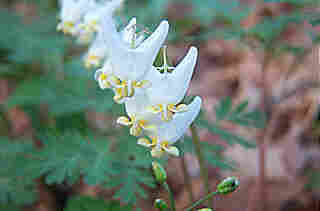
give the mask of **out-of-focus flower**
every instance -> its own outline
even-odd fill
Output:
[[[93,38],[95,34],[99,32],[101,29],[101,18],[106,15],[113,15],[117,9],[118,9],[122,6],[123,0],[111,0],[113,1],[98,2],[96,3],[95,8],[96,9],[89,10],[84,16],[82,21],[79,25],[78,30],[78,41],[85,44],[89,43]]]
[[[59,17],[61,22],[57,25],[57,30],[62,31],[66,34],[75,35],[77,34],[78,29],[76,26],[81,23],[81,21],[84,16],[89,10],[94,9],[96,5],[95,1],[91,0],[61,0],[59,1],[61,9]]]
[[[150,147],[152,156],[159,157],[165,152],[177,156],[179,155],[179,150],[175,147],[171,145],[173,144],[181,138],[187,129],[197,116],[200,110],[202,101],[200,97],[195,97],[191,104],[187,105],[187,111],[182,113],[175,113],[172,118],[171,122],[164,122],[158,126],[156,131],[154,134],[150,134],[151,141],[147,138],[140,138],[137,143],[146,147]]]

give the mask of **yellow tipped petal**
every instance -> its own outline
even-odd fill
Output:
[[[162,105],[158,105],[156,106],[152,106],[147,108],[147,110],[155,114],[157,114],[163,111],[163,106]]]
[[[177,111],[175,112],[184,112],[188,110],[188,108],[186,104],[181,104],[177,106],[176,109]]]
[[[145,130],[152,131],[156,131],[157,129],[156,125],[142,125],[144,126],[140,126]]]
[[[113,75],[112,76],[111,74],[110,79],[114,84],[118,85],[122,84],[121,83],[120,79]]]
[[[108,78],[107,74],[103,73],[101,73],[99,77],[101,81],[102,80],[106,80]]]
[[[161,120],[167,122],[172,120],[173,119],[173,115],[174,113],[170,111],[165,112],[167,113],[163,112],[161,114]]]
[[[136,82],[136,80],[133,84],[134,87],[137,88],[147,88],[151,86],[151,82],[147,80],[142,80],[144,81]]]
[[[124,97],[120,95],[115,95],[113,98],[113,99],[116,103],[121,104]]]
[[[128,126],[132,125],[132,123],[127,117],[121,116],[123,117],[119,117],[117,120],[117,123],[123,125]]]
[[[130,129],[130,134],[134,136],[140,136],[142,133],[142,128],[138,126],[132,126]]]

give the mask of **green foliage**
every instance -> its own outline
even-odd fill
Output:
[[[76,196],[78,197],[73,197],[68,203],[68,205],[65,211],[114,211],[128,211],[132,210],[130,206],[121,206],[119,202],[117,201],[105,201],[101,199],[98,199],[85,196]]]
[[[318,0],[264,0],[264,2],[269,3],[289,3],[294,5],[301,6],[312,4],[317,4],[318,2]]]
[[[0,210],[3,211],[21,211],[21,208],[19,206],[10,204],[11,205],[7,204],[0,204]]]
[[[320,187],[320,171],[318,170],[310,170],[307,174],[309,180],[307,184],[305,186],[306,189],[311,190],[318,190]]]
[[[34,135],[44,145],[40,148],[35,148],[30,140],[12,140],[4,136],[0,141],[0,210],[16,210],[15,204],[31,204],[36,198],[34,180],[42,176],[47,184],[67,183],[72,184],[78,182],[80,177],[89,185],[100,185],[106,188],[114,188],[115,192],[114,198],[120,199],[123,203],[136,204],[138,197],[147,197],[147,189],[157,187],[150,168],[153,160],[148,150],[136,144],[136,138],[128,135],[128,131],[114,127],[115,116],[123,114],[124,107],[113,103],[111,92],[100,90],[93,78],[94,72],[83,69],[82,55],[86,47],[76,46],[69,37],[56,32],[57,1],[22,0],[10,2],[35,3],[38,17],[25,17],[3,8],[0,12],[1,35],[0,40],[0,76],[15,84],[15,91],[1,108],[0,123],[0,134],[5,136],[10,132],[3,114],[10,108],[18,106],[30,117]],[[220,0],[188,0],[183,2],[192,5],[192,12],[182,19],[171,21],[171,41],[188,40],[195,43],[216,37],[218,38],[243,40],[247,37],[254,36],[265,46],[269,44],[281,34],[289,24],[299,24],[306,19],[314,26],[319,25],[319,14],[306,14],[298,12],[287,14],[274,18],[266,18],[251,29],[245,30],[239,24],[255,9],[241,4],[235,0],[226,1]],[[265,127],[266,117],[259,111],[247,111],[247,102],[233,107],[230,98],[225,98],[214,109],[218,121],[211,123],[202,115],[194,122],[198,127],[206,129],[231,144],[240,144],[246,147],[254,147],[255,143],[220,127],[220,121],[228,121],[241,126],[260,129]],[[123,26],[131,16],[137,16],[138,24],[146,25],[151,32],[166,15],[168,5],[175,2],[171,0],[129,0],[122,11],[127,16],[119,21]],[[121,206],[116,202],[105,202],[101,200],[84,197],[76,197],[69,202],[67,211],[78,210],[130,210],[129,206]],[[206,161],[212,166],[224,169],[233,169],[233,163],[220,155],[223,147],[213,144],[208,141],[201,143]],[[90,124],[87,118],[89,111],[95,111],[111,118],[110,126],[101,131]],[[176,144],[182,152],[194,152],[194,147],[189,136]],[[264,0],[271,2],[288,2],[301,6],[311,3],[316,3],[316,0]],[[280,47],[299,55],[304,49],[279,42]],[[185,32],[195,26],[199,26],[199,32],[185,36]],[[162,64],[162,55],[160,51],[156,64]],[[314,42],[320,40],[318,35],[312,34]],[[165,164],[165,159],[157,161]],[[144,29],[139,25],[139,31]]]
[[[229,121],[237,125],[243,126],[245,127],[261,129],[265,127],[266,122],[266,118],[264,114],[258,110],[246,111],[248,104],[246,101],[238,105],[232,110],[232,103],[230,97],[225,97],[227,98],[222,99],[218,105],[213,108],[214,109],[217,120],[214,124],[205,119],[203,113],[200,113],[200,117],[194,123],[201,128],[205,128],[210,132],[219,136],[223,140],[227,141],[227,143],[231,145],[237,143],[247,148],[255,147],[254,141],[249,141],[245,139],[245,138],[228,131],[224,129],[219,126],[219,122],[223,120],[225,121]]]
[[[226,97],[220,101],[220,104],[215,107],[214,107],[217,120],[217,121],[226,120],[242,126],[251,127],[261,129],[265,127],[266,123],[266,118],[264,114],[258,110],[257,109],[252,111],[246,111],[247,105],[248,107],[248,102],[246,101],[236,106],[236,107],[233,111],[232,108],[232,102],[230,97]]]
[[[7,10],[1,9],[0,15],[1,33],[0,41],[0,45],[2,49],[7,51],[8,54],[6,58],[8,62],[20,63],[28,63],[42,60],[49,57],[53,57],[63,51],[65,46],[65,39],[56,33],[55,29],[55,25],[57,21],[54,15],[47,15],[37,20],[33,20],[31,24],[22,24],[22,18],[18,16],[13,14]]]
[[[5,204],[9,203],[14,204],[28,204],[34,201],[36,196],[33,181],[29,178],[25,178],[25,172],[23,171],[25,162],[25,155],[32,150],[32,146],[25,140],[17,140],[13,141],[5,137],[0,137],[0,166],[1,164],[0,173],[0,204]]]
[[[240,2],[236,0],[230,0],[226,1],[220,0],[191,0],[193,1],[188,1],[194,8],[192,15],[202,23],[207,25],[212,23],[212,21],[221,22],[230,26],[234,26],[238,24],[245,18],[250,14],[250,9],[240,4]]]
[[[202,141],[200,142],[204,156],[204,158],[208,163],[210,165],[215,168],[219,168],[225,170],[233,170],[234,168],[234,163],[226,158],[222,157],[221,153],[225,147],[221,147],[223,146],[217,144],[213,144],[208,141]],[[184,152],[185,153],[193,153],[195,152],[195,148],[192,141],[191,137],[187,136],[186,135],[183,139],[175,144],[179,149],[181,152],[183,157]]]

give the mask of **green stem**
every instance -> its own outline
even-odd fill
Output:
[[[189,194],[189,198],[190,202],[194,201],[194,198],[192,188],[191,179],[189,174],[188,174],[186,162],[184,157],[182,157],[181,160],[181,166],[183,171],[184,177],[184,182],[186,186],[187,190]]]
[[[166,190],[169,194],[170,202],[170,209],[171,211],[175,211],[176,210],[175,206],[175,202],[173,194],[168,184],[166,183],[168,182],[164,182],[163,185]]]
[[[219,193],[216,191],[214,192],[212,192],[207,195],[194,203],[184,211],[190,211],[199,205],[206,201],[213,198],[211,197],[215,195]]]
[[[196,153],[197,158],[200,166],[200,173],[202,178],[204,182],[204,186],[206,194],[210,194],[209,183],[208,176],[208,172],[205,166],[203,151],[202,152],[199,136],[197,130],[194,124],[191,124],[190,128],[192,136],[193,143],[195,147]],[[207,207],[211,207],[213,203],[213,200],[210,199],[209,202],[209,206]]]

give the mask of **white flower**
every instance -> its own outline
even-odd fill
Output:
[[[145,132],[154,132],[157,128],[155,120],[155,115],[154,115],[146,110],[148,109],[146,109],[150,104],[149,100],[146,94],[143,89],[136,89],[133,97],[127,99],[125,103],[126,111],[128,117],[124,117],[124,116],[118,118],[117,123],[122,125],[129,126],[130,128],[130,134],[136,136],[140,136]]]
[[[103,20],[102,28],[102,32],[104,32],[105,41],[110,48],[110,58],[112,63],[114,74],[118,77],[123,81],[140,81],[151,68],[154,61],[161,46],[165,40],[168,32],[169,26],[167,21],[163,21],[152,35],[141,43],[139,46],[135,45],[134,48],[129,47],[121,38],[120,34],[116,30],[116,28],[113,22],[111,17],[106,16]]]
[[[113,85],[111,84],[115,83],[119,83],[117,78],[112,74],[112,68],[110,62],[110,60],[106,60],[106,61],[102,68],[97,70],[95,73],[94,77],[96,81],[98,81],[99,86],[101,89],[112,88]]]
[[[124,43],[128,48],[132,48],[133,49],[139,46],[143,41],[145,37],[143,33],[138,34],[136,31],[137,31],[137,22],[135,17],[131,19],[128,24],[123,30],[121,33],[121,36]]]
[[[187,106],[187,111],[182,113],[178,113],[174,114],[172,120],[169,122],[164,122],[158,126],[157,130],[154,135],[150,135],[151,141],[146,138],[141,138],[138,140],[138,144],[151,148],[151,152],[152,156],[159,157],[165,152],[174,155],[179,156],[179,150],[175,147],[171,145],[180,139],[189,127],[199,113],[201,106],[202,101],[200,97],[196,97],[192,102],[192,103]]]
[[[102,21],[102,25],[101,32],[104,44],[109,47],[108,50],[109,55],[108,59],[110,59],[113,73],[120,80],[120,84],[117,84],[114,88],[115,94],[114,100],[118,103],[123,103],[128,98],[133,97],[135,88],[144,88],[150,84],[143,80],[146,74],[152,67],[153,62],[167,35],[169,26],[167,21],[163,21],[156,30],[150,37],[143,41],[143,35],[139,36],[136,32],[136,20],[134,17],[122,32],[118,33],[111,17],[105,16]]]
[[[95,7],[96,8],[89,11],[85,14],[82,22],[79,27],[79,37],[78,41],[81,43],[87,43],[91,41],[95,33],[101,30],[101,18],[106,15],[112,16],[116,10],[120,8],[122,6],[123,0],[111,0],[113,1],[108,1],[101,3],[96,3]]]
[[[102,60],[106,57],[107,57],[109,48],[108,47],[104,41],[103,34],[101,33],[97,33],[96,39],[94,40],[89,48],[88,52],[84,59],[85,67],[89,69],[89,68],[94,67],[99,67],[101,64]]]
[[[186,94],[195,66],[197,59],[197,50],[195,47],[191,47],[188,53],[185,57],[179,64],[171,73],[167,72],[161,73],[158,71],[150,71],[145,79],[151,82],[152,86],[146,90],[152,104],[150,111],[156,114],[161,114],[161,116],[164,121],[168,121],[172,119],[173,114],[179,112],[186,112],[187,106],[183,104],[178,105],[182,100]],[[163,70],[169,68],[166,68],[167,64],[165,62]]]
[[[95,8],[95,1],[91,0],[59,0],[61,9],[60,16],[61,22],[58,24],[57,29],[62,31],[67,34],[76,35],[78,28],[76,28],[76,25],[80,24],[81,19],[82,19],[86,12],[90,10]]]
[[[102,60],[108,56],[110,49],[110,45],[109,47],[105,41],[104,34],[105,33],[98,32],[97,36],[95,40],[90,47],[87,54],[85,58],[85,66],[88,68],[95,67],[99,67],[101,63],[101,59]],[[139,35],[137,35],[136,30],[136,18],[132,18],[128,25],[121,31],[121,38],[125,44],[129,47],[133,45],[132,43],[134,43],[138,46],[143,40],[144,36],[143,34]],[[108,65],[111,65],[111,62],[109,62]]]

